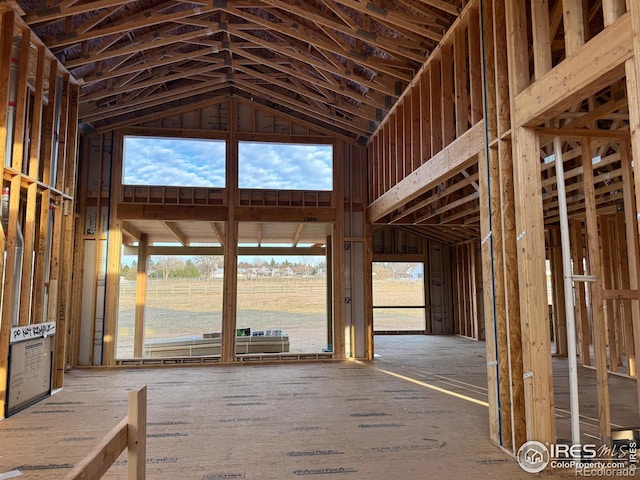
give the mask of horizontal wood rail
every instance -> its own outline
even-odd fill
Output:
[[[128,452],[128,480],[141,480],[145,479],[146,457],[146,420],[147,388],[146,386],[135,392],[130,392],[128,400],[128,415],[104,437],[102,441],[66,476],[64,480],[95,480],[101,478],[126,448]]]

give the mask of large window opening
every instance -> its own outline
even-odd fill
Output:
[[[123,170],[123,185],[203,187],[225,188],[226,143],[221,140],[134,136],[124,136]]]
[[[239,142],[238,158],[239,166],[239,188],[249,189],[302,190],[331,191],[333,184],[333,145],[313,145],[252,142]]]
[[[222,301],[223,279],[222,273],[223,257],[214,255],[198,256],[152,255],[149,260],[145,301],[145,312],[144,333],[142,353],[144,357],[220,355],[220,335],[222,327]],[[134,348],[137,264],[134,257],[123,256],[120,284],[120,293],[117,348],[116,358],[133,358]],[[202,339],[218,339],[214,341]]]
[[[241,257],[238,263],[238,285],[237,319],[238,335],[257,337],[252,339],[264,342],[268,340],[270,346],[262,349],[262,353],[320,353],[328,348],[327,285],[325,257],[311,256],[296,257],[276,256]],[[238,341],[236,345],[236,354],[253,353],[245,343]],[[266,336],[272,339],[259,339]]]
[[[424,263],[378,262],[373,262],[373,296],[374,332],[379,334],[390,333],[424,333],[426,329],[424,283]]]

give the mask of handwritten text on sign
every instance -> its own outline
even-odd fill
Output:
[[[48,323],[35,324],[16,327],[12,328],[11,331],[10,343],[14,343],[35,338],[47,337],[55,334],[56,328],[55,322],[46,322]]]

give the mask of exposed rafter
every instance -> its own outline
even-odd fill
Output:
[[[170,111],[212,100],[212,96],[253,98],[256,103],[298,118],[299,124],[323,131],[332,131],[340,137],[353,142],[370,136],[459,14],[461,0],[397,0],[385,3],[383,8],[361,0],[298,1],[288,0],[165,1],[90,0],[85,3],[64,0],[45,4],[39,10],[31,4],[23,6],[26,21],[80,82],[80,117],[98,131],[131,124],[131,116],[138,112],[141,119],[159,111]]]

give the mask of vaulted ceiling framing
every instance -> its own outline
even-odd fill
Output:
[[[332,131],[341,137],[364,143],[386,115],[459,14],[463,0],[398,0],[382,2],[359,0],[339,0],[311,1],[286,0],[126,1],[122,0],[64,1],[55,6],[40,8],[41,2],[17,1],[25,13],[24,19],[35,32],[81,83],[80,120],[90,128],[105,129],[112,125],[127,126],[147,114],[162,114],[163,110],[236,96],[288,114],[308,124]]]

